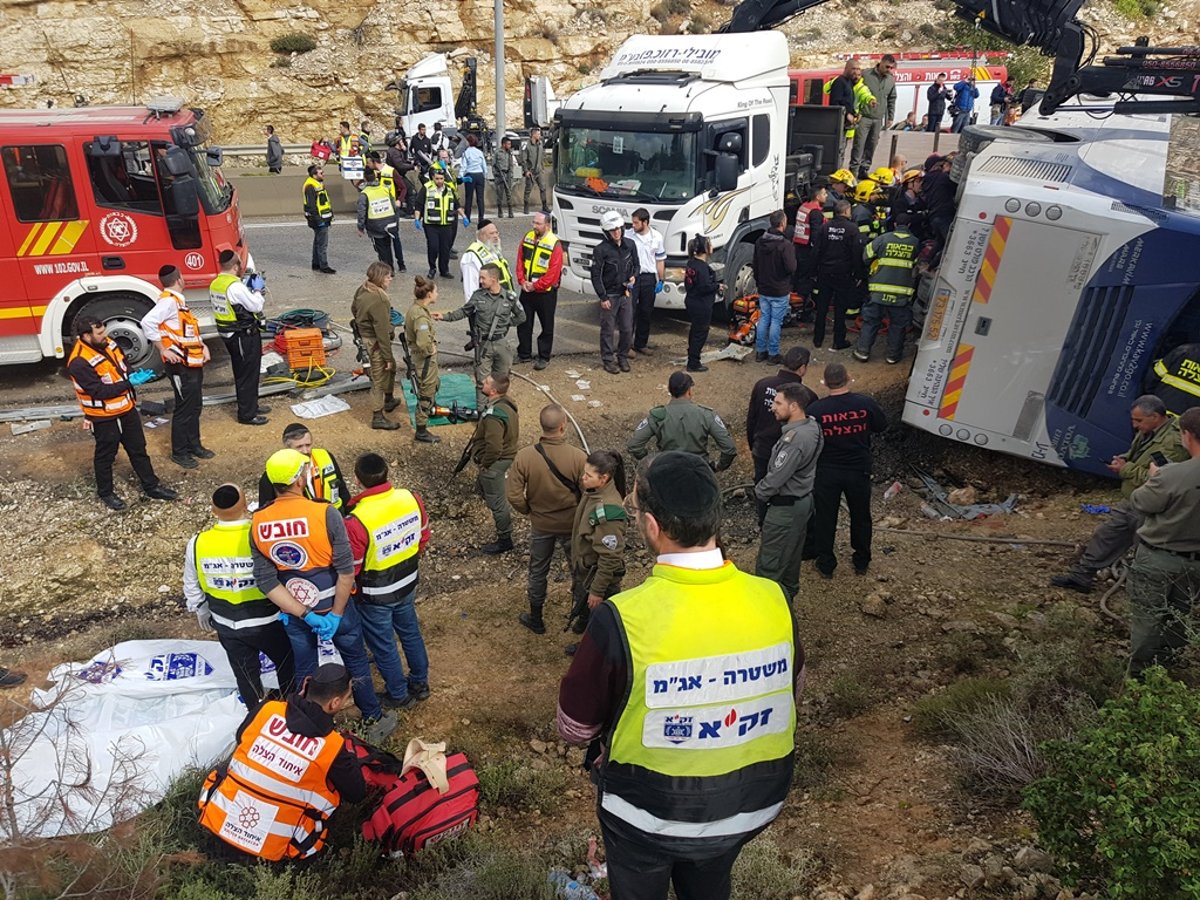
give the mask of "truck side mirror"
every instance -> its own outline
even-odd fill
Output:
[[[170,188],[177,214],[182,217],[191,218],[197,217],[199,212],[199,201],[197,185],[193,177],[187,176],[176,178]]]
[[[739,157],[743,149],[743,135],[739,132],[732,131],[725,132],[718,136],[716,143],[716,149],[723,154],[729,154]]]
[[[122,154],[121,143],[118,137],[112,136],[97,136],[87,146],[86,150],[88,157],[99,158],[119,158]]]
[[[732,153],[722,152],[717,157],[715,163],[715,179],[717,192],[725,192],[736,189],[739,171],[739,161],[737,156]]]
[[[167,174],[175,178],[192,175],[192,166],[187,151],[177,146],[168,146],[160,159],[160,164]]]
[[[219,147],[209,147],[206,152],[206,161],[209,166],[214,168],[219,167],[223,164],[223,149]]]

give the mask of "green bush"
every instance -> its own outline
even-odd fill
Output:
[[[946,740],[956,737],[954,722],[962,716],[976,711],[988,702],[997,697],[1007,697],[1009,693],[1008,685],[1002,681],[990,678],[968,678],[954,683],[939,693],[919,699],[914,706],[912,722],[916,732],[920,737],[932,740]]]
[[[1132,20],[1139,20],[1152,17],[1157,14],[1160,4],[1155,0],[1115,0],[1114,5],[1117,11]]]
[[[270,43],[270,49],[277,54],[306,53],[315,49],[317,45],[315,39],[303,32],[294,32],[272,39]]]
[[[856,674],[848,673],[840,673],[831,680],[828,696],[829,710],[838,718],[849,718],[865,712],[874,703],[874,693],[872,687]]]
[[[1095,724],[1081,730],[1073,740],[1051,741],[1043,749],[1050,773],[1025,790],[1025,806],[1038,821],[1040,844],[1061,859],[1068,884],[1094,880],[1104,884],[1103,896],[1117,900],[1157,900],[1161,898],[1200,898],[1200,692],[1172,680],[1159,668],[1148,670],[1144,683],[1129,683],[1126,692],[1100,709]]]
[[[764,834],[747,844],[740,853],[732,871],[732,896],[750,898],[757,900],[786,900],[798,896],[807,896],[815,886],[820,865],[808,850],[799,849],[786,854],[769,835]]]
[[[510,759],[493,765],[482,766],[477,771],[480,782],[482,799],[485,804],[506,807],[515,811],[531,811],[535,809],[550,814],[561,805],[566,782],[565,772],[557,768],[538,770],[531,768],[525,761]]]

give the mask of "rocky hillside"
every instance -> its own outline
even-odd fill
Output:
[[[209,110],[224,143],[257,143],[263,123],[273,122],[286,144],[334,133],[338,119],[369,119],[382,131],[390,123],[393,98],[382,86],[428,52],[472,53],[479,58],[481,108],[486,115],[494,108],[492,0],[417,3],[376,0],[309,0],[285,7],[268,0],[6,0],[0,35],[6,73],[35,75],[36,85],[0,90],[0,106],[69,105],[77,93],[93,104],[122,103],[168,92]],[[507,119],[519,122],[521,85],[526,74],[549,74],[561,96],[585,84],[627,35],[638,32],[709,31],[727,19],[731,0],[505,0]],[[786,24],[796,66],[828,63],[838,52],[937,49],[945,39],[946,0],[834,0]],[[1172,0],[1161,8],[1152,0],[1114,0],[1127,13],[1154,7],[1153,17],[1133,20],[1099,0],[1086,13],[1112,47],[1148,30],[1160,44],[1194,43],[1199,0]],[[316,44],[310,52],[281,55],[270,50],[272,40],[299,33]]]

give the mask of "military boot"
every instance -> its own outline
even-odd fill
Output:
[[[384,411],[388,413],[392,412],[400,406],[400,400],[396,399],[392,394],[385,395]]]
[[[489,555],[499,555],[513,550],[514,546],[510,536],[498,536],[496,541],[483,545],[480,549],[482,553]]]
[[[417,426],[414,438],[414,442],[431,443],[440,443],[440,438],[428,431],[427,426]]]
[[[525,627],[537,635],[545,634],[546,630],[542,615],[542,607],[537,607],[532,609],[529,613],[521,613],[518,618],[519,622]]]
[[[378,411],[374,413],[371,425],[371,429],[382,430],[396,430],[400,428],[400,425],[387,419],[382,411]]]

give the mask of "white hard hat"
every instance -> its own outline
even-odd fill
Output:
[[[602,215],[601,222],[601,226],[605,232],[624,227],[625,222],[621,213],[615,210],[609,210]]]

